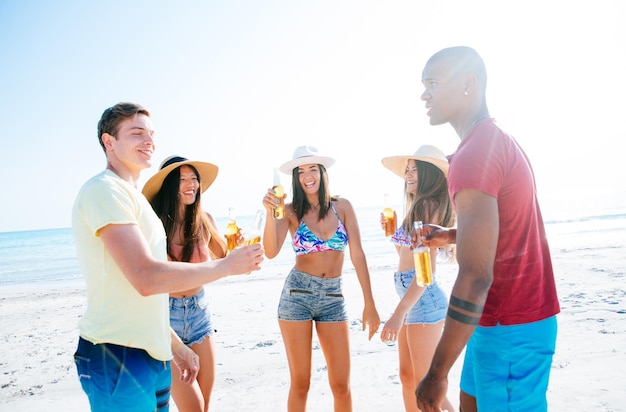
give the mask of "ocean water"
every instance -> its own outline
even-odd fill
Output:
[[[48,286],[56,284],[83,282],[76,258],[74,239],[70,228],[13,232],[0,232],[0,287],[8,285]],[[592,214],[564,220],[546,219],[546,229],[553,255],[563,252],[581,250],[608,248],[626,250],[626,211],[612,211],[605,214]],[[392,271],[397,261],[397,255],[380,228],[379,215],[382,208],[369,207],[356,210],[359,223],[363,247],[366,254],[371,274],[380,271]],[[262,272],[269,275],[283,276],[293,266],[294,255],[287,240],[281,252],[275,259],[264,261]],[[244,229],[252,224],[254,216],[238,216],[238,225]],[[226,226],[226,217],[216,218],[219,229],[223,231]],[[352,268],[348,263],[344,268]],[[346,262],[350,258],[346,253]]]
[[[70,228],[53,229],[11,232],[0,232],[0,286],[11,285],[44,285],[83,282],[77,260],[74,239]],[[367,253],[369,266],[388,265],[383,262],[391,258],[393,262],[395,253],[380,229],[378,208],[365,208],[357,211],[363,245]],[[293,266],[294,255],[287,240],[282,250],[277,257],[271,260],[266,259],[262,266],[262,272],[284,274]],[[255,215],[237,216],[237,223],[244,230],[252,225]],[[223,233],[227,222],[227,217],[216,217],[217,226]]]
[[[80,279],[81,277],[76,257],[75,243],[70,228],[59,229],[39,230],[15,232],[0,232],[0,285],[13,284],[31,284],[68,281]]]

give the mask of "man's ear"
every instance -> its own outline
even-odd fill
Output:
[[[466,95],[471,94],[475,92],[477,88],[477,80],[475,74],[471,73],[469,73],[465,76],[464,83],[464,89],[466,93],[465,92]]]
[[[111,149],[112,149],[112,146],[111,141],[116,138],[115,137],[106,132],[102,134],[101,139],[102,142],[106,150]]]

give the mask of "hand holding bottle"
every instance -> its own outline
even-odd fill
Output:
[[[438,225],[430,224],[424,224],[421,231],[421,237],[424,245],[430,248],[441,248],[456,243],[456,228],[446,228]],[[412,241],[414,246],[416,245],[420,237],[415,232]]]
[[[390,236],[394,234],[396,230],[396,212],[392,208],[386,207],[381,214],[381,225],[385,232],[385,236]]]
[[[385,236],[390,236],[394,234],[396,230],[397,215],[393,208],[392,209],[389,205],[388,195],[385,193],[385,207],[381,214],[381,225],[385,232]]]
[[[284,189],[280,181],[280,177],[277,169],[274,169],[274,184],[272,190],[273,195],[277,198],[278,202],[273,208],[273,213],[272,215],[274,219],[283,219],[285,214],[284,206],[284,202],[285,196]]]
[[[263,199],[263,205],[268,212],[270,217],[271,215],[274,220],[282,220],[285,216],[285,202],[286,194],[281,186],[276,185],[268,189],[266,194]]]
[[[261,243],[257,243],[248,246],[238,247],[234,249],[223,259],[224,263],[228,263],[229,270],[228,271],[233,274],[249,274],[253,271],[261,270],[260,264],[264,261],[264,251]]]

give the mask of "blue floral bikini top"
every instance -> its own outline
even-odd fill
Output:
[[[317,252],[326,251],[343,251],[348,242],[348,238],[346,229],[343,223],[339,217],[334,207],[331,202],[331,208],[337,217],[338,221],[338,226],[336,231],[330,239],[326,241],[319,238],[316,234],[311,231],[303,220],[301,222],[294,234],[292,243],[296,256]]]
[[[398,246],[403,246],[411,248],[411,245],[412,241],[411,236],[406,234],[403,226],[400,226],[392,236],[390,240],[391,240],[391,242]]]

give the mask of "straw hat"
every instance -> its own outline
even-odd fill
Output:
[[[418,160],[430,163],[437,167],[447,176],[449,164],[447,159],[443,152],[434,146],[428,145],[423,145],[411,156],[396,156],[386,157],[382,159],[382,164],[388,169],[400,177],[404,178],[408,160],[411,159]]]
[[[218,167],[215,165],[210,163],[197,161],[191,161],[183,157],[175,155],[165,159],[160,166],[160,170],[146,182],[142,190],[142,192],[147,199],[147,200],[151,202],[161,188],[163,182],[172,170],[183,165],[190,165],[194,167],[200,176],[201,185],[202,185],[200,194],[207,190],[214,181],[218,172]]]
[[[310,146],[300,146],[295,149],[292,159],[280,166],[279,170],[283,173],[291,175],[294,168],[298,167],[305,164],[320,164],[327,168],[333,165],[336,161],[332,158],[318,155],[317,148]]]

